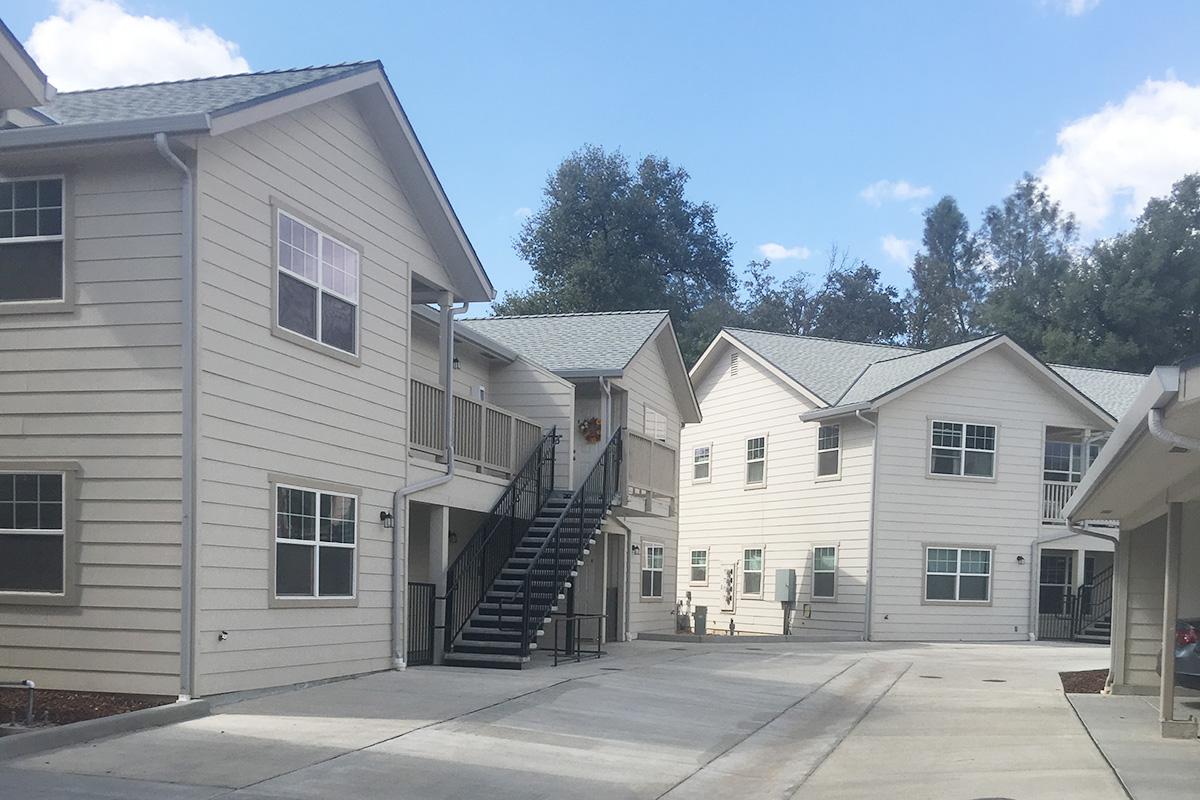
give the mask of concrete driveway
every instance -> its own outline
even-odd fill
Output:
[[[643,798],[876,798],[880,796],[935,798],[1123,798],[1127,797],[1060,692],[1057,671],[1100,667],[1107,661],[1104,649],[1073,645],[886,645],[859,643],[679,645],[639,642],[615,646],[604,660],[515,672],[422,667],[267,696],[223,707],[211,717],[26,757],[0,766],[0,795],[7,800],[70,798],[281,800],[334,798]]]

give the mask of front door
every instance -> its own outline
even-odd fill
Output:
[[[1072,557],[1068,554],[1042,553],[1040,567],[1039,614],[1060,614],[1064,612],[1072,574]]]

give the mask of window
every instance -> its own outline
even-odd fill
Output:
[[[691,573],[690,582],[694,584],[707,584],[708,580],[708,550],[691,550]]]
[[[278,256],[277,327],[352,355],[357,354],[360,259],[356,250],[279,210],[277,248]]]
[[[933,601],[988,602],[990,597],[991,551],[985,549],[931,548],[926,548],[926,581],[925,600]]]
[[[0,181],[0,303],[65,301],[63,177]]]
[[[821,425],[818,431],[817,444],[817,477],[830,477],[840,475],[840,425]]]
[[[357,498],[352,495],[277,484],[275,516],[275,597],[280,598],[352,598],[355,594],[355,576],[357,513]]]
[[[710,480],[711,455],[711,446],[702,446],[694,449],[693,454],[693,482],[706,482]]]
[[[1102,443],[1093,442],[1088,445],[1086,468],[1084,462],[1084,445],[1079,442],[1048,440],[1045,442],[1044,463],[1044,480],[1076,483],[1080,482],[1085,471],[1096,460]]]
[[[766,436],[746,439],[746,484],[750,486],[765,485],[766,451]]]
[[[642,543],[643,553],[642,580],[641,594],[642,598],[662,598],[663,592],[664,545],[653,543]]]
[[[742,594],[746,596],[761,596],[763,589],[763,548],[743,550],[743,566],[742,573],[743,577]]]
[[[813,599],[833,599],[836,595],[837,548],[833,546],[823,546],[813,548],[813,584],[811,595]]]
[[[645,435],[664,442],[667,441],[667,434],[668,422],[666,416],[648,405],[644,405],[644,431]]]
[[[933,421],[931,432],[931,455],[930,470],[932,474],[990,478],[994,476],[996,441],[996,426],[953,422]]]
[[[65,596],[65,474],[57,472],[25,472],[21,473],[0,473],[0,592]]]

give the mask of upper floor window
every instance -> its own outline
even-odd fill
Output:
[[[357,536],[357,498],[352,495],[277,484],[275,504],[275,532],[274,593],[277,598],[352,598],[355,594],[355,560]]]
[[[56,472],[44,473],[0,473],[0,592],[64,595],[65,577],[65,553],[64,474]]]
[[[693,482],[706,482],[710,480],[711,470],[711,446],[706,445],[694,449],[693,454]]]
[[[333,348],[352,354],[358,354],[358,314],[360,283],[360,255],[355,249],[280,210],[278,216],[278,272],[277,323],[279,327]]]
[[[644,432],[646,436],[662,441],[667,441],[668,421],[666,416],[647,404],[644,407]]]
[[[1097,457],[1101,446],[1099,442],[1089,443],[1086,448],[1086,463],[1084,454],[1085,450],[1083,443],[1076,441],[1046,440],[1044,451],[1044,480],[1051,481],[1079,483],[1087,469]]]
[[[64,301],[65,297],[63,181],[61,177],[0,181],[0,303]]]
[[[994,478],[996,445],[996,426],[944,421],[933,421],[931,431],[931,453],[930,470],[931,474]]]
[[[748,486],[759,486],[765,484],[765,475],[767,444],[767,440],[765,436],[751,438],[746,440],[746,468],[745,481]]]
[[[822,477],[836,476],[840,474],[840,425],[834,424],[832,425],[821,425],[818,431],[817,450],[817,476]]]

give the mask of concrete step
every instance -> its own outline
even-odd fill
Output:
[[[1107,646],[1111,644],[1110,636],[1106,635],[1091,635],[1087,633],[1075,635],[1073,641],[1077,642],[1099,644]]]
[[[443,663],[448,666],[471,667],[520,670],[531,659],[518,655],[498,654],[461,653],[456,652],[445,655]]]

